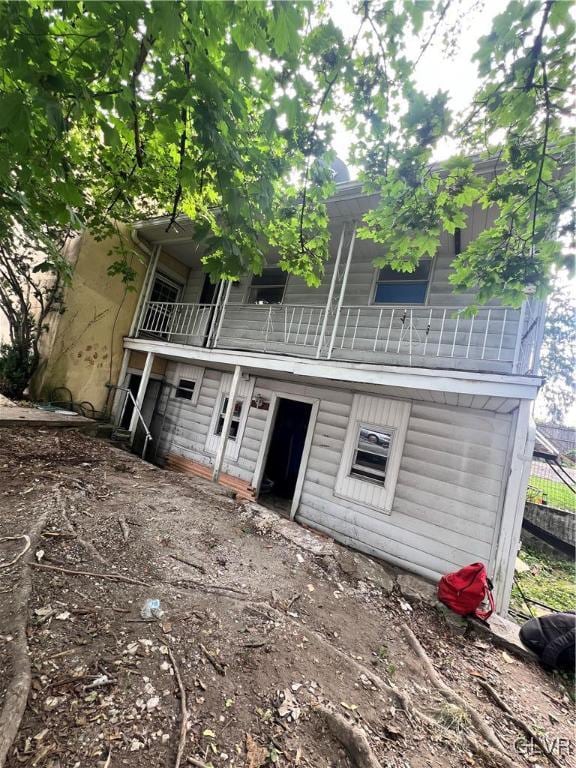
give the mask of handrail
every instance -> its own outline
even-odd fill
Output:
[[[153,439],[135,399],[133,394],[129,388],[112,385],[108,385],[109,388],[114,390],[126,392],[131,401],[145,432],[145,441],[141,456],[144,458],[148,444]]]

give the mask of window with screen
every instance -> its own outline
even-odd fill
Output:
[[[357,437],[352,456],[350,475],[356,477],[383,485],[385,484],[388,463],[393,437],[393,429],[369,426],[360,424]]]
[[[236,400],[228,435],[229,440],[236,440],[239,430],[242,411],[242,400]],[[223,397],[219,415],[216,425],[215,434],[219,436],[222,434],[225,416],[227,411],[229,399],[228,397]]]
[[[175,398],[187,400],[192,401],[196,385],[196,382],[193,380],[184,379],[180,379],[176,387],[175,394]]]
[[[248,297],[248,303],[257,304],[275,304],[282,303],[288,274],[278,267],[265,267],[261,275],[253,275]]]
[[[422,260],[413,272],[398,272],[389,267],[385,267],[379,270],[376,282],[374,298],[374,304],[425,304],[431,268],[431,260]]]

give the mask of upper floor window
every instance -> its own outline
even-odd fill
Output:
[[[150,297],[150,302],[157,302],[174,303],[178,301],[180,295],[181,287],[180,285],[161,274],[156,273]]]
[[[388,266],[379,270],[376,282],[374,298],[374,304],[425,304],[431,269],[431,259],[421,261],[413,272],[398,272]]]
[[[287,281],[287,273],[278,267],[265,267],[260,275],[253,275],[247,301],[254,304],[277,304],[282,303]]]

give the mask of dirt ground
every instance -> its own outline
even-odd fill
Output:
[[[488,681],[516,715],[554,747],[559,766],[574,765],[574,709],[560,682],[534,664],[516,658],[469,633],[457,633],[435,608],[400,595],[392,571],[314,534],[237,501],[220,488],[191,477],[155,468],[105,443],[71,430],[0,429],[0,537],[27,534],[43,512],[49,513],[43,534],[34,551],[27,631],[33,678],[25,714],[6,765],[45,768],[171,768],[176,765],[181,723],[180,675],[187,707],[183,765],[209,766],[343,768],[368,766],[337,738],[319,705],[325,705],[361,728],[382,768],[438,768],[506,764],[472,742],[487,746],[470,716],[470,710],[495,733],[511,765],[552,765],[486,694],[478,681]],[[11,596],[26,565],[25,558],[0,571],[0,708],[13,671],[15,618]],[[402,626],[408,624],[427,652],[437,672],[471,709],[450,703],[433,683],[407,639]],[[23,540],[0,541],[0,565],[18,554]],[[161,616],[143,620],[141,611],[147,599],[160,600]],[[60,568],[101,574],[97,576],[65,573]]]

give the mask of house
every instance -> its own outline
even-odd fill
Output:
[[[181,216],[170,229],[166,217],[137,222],[131,235],[143,256],[136,264],[137,292],[124,295],[103,273],[107,250],[86,236],[76,261],[81,289],[70,293],[68,310],[52,333],[42,382],[70,388],[77,400],[95,399],[100,409],[107,398],[117,423],[148,457],[172,467],[219,481],[244,498],[257,498],[305,524],[355,548],[432,579],[474,561],[484,561],[494,582],[498,610],[506,612],[518,545],[533,444],[532,405],[542,380],[536,375],[544,314],[542,304],[529,296],[520,310],[502,307],[495,300],[472,316],[463,313],[471,296],[452,292],[448,279],[453,255],[486,226],[487,212],[472,208],[467,228],[455,236],[443,235],[437,254],[409,274],[373,267],[380,246],[356,237],[356,224],[376,200],[363,194],[356,181],[341,182],[329,203],[331,255],[321,287],[313,288],[279,269],[272,253],[262,274],[213,286],[203,271],[192,222]]]

